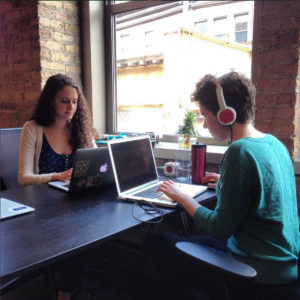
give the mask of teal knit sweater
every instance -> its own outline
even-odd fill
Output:
[[[300,245],[295,180],[292,163],[287,148],[273,136],[268,134],[261,138],[242,138],[231,144],[223,157],[220,167],[221,176],[216,189],[217,199],[217,206],[213,211],[202,206],[197,209],[194,215],[194,221],[197,227],[220,239],[228,239],[228,247],[232,255],[238,259],[247,263],[258,271],[257,282],[268,284],[281,284],[297,279],[297,263]]]

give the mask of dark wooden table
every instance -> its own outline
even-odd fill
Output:
[[[132,203],[117,200],[115,187],[109,187],[99,190],[82,194],[70,194],[51,188],[46,185],[36,185],[22,188],[13,189],[1,192],[0,196],[34,207],[35,212],[5,220],[0,222],[0,279],[6,281],[20,275],[24,275],[32,271],[37,270],[74,254],[78,253],[97,245],[125,231],[144,224],[135,220],[132,216]],[[146,214],[139,207],[135,207],[135,213],[141,220],[148,221],[155,218]],[[196,198],[201,202],[215,198],[215,191],[208,191]],[[167,214],[172,213],[175,209],[163,209]]]

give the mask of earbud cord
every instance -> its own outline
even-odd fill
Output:
[[[232,125],[229,125],[231,135],[230,138],[230,145],[232,143],[233,135],[233,130]]]

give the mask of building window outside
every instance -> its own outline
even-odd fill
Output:
[[[221,6],[216,7],[216,11],[210,10],[210,16],[204,19],[208,14],[204,7],[195,11],[182,9],[182,1],[161,1],[162,5],[154,5],[150,6],[145,3],[145,7],[133,9],[133,2],[128,3],[128,11],[124,10],[124,3],[122,9],[119,13],[116,3],[112,10],[111,17],[115,39],[111,38],[112,43],[110,51],[116,55],[112,58],[111,73],[111,89],[108,106],[112,108],[110,114],[110,132],[128,132],[143,133],[152,131],[158,134],[175,134],[178,128],[182,123],[184,115],[187,110],[194,110],[198,115],[198,128],[201,136],[209,136],[208,131],[203,129],[202,124],[203,120],[199,114],[199,109],[196,103],[191,103],[190,96],[194,89],[197,81],[206,74],[210,73],[219,76],[232,70],[238,71],[250,77],[251,71],[251,45],[247,47],[242,45],[237,47],[229,42],[223,43],[221,38],[226,38],[227,33],[230,29],[225,16],[219,19],[215,17]],[[209,38],[207,29],[210,18],[210,24],[215,25]],[[246,6],[253,1],[244,1]],[[189,15],[183,17],[184,13]],[[236,15],[232,13],[232,18]]]
[[[195,22],[195,27],[196,31],[200,32],[201,33],[206,33],[207,29],[207,21],[205,20],[201,21],[199,21]]]
[[[155,49],[158,42],[155,39],[155,32],[152,30],[147,30],[149,31],[145,31],[145,51],[146,49],[145,55],[148,55],[155,54]]]
[[[128,52],[130,48],[130,35],[128,34],[122,34],[120,37],[120,38],[122,41],[122,47],[120,49],[121,53],[126,56],[126,55]]]
[[[218,38],[225,39],[228,37],[228,33],[226,31],[227,27],[228,29],[227,21],[227,17],[219,17],[214,19],[214,36]]]
[[[240,43],[249,41],[248,40],[248,13],[243,13],[245,14],[236,15],[235,18],[235,41]]]

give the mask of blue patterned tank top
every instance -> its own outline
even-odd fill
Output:
[[[57,154],[51,147],[45,135],[43,133],[43,139],[41,152],[39,160],[39,174],[44,174],[56,172],[63,172],[67,170],[72,167],[73,163],[74,155],[74,151],[70,154],[69,155],[65,155]]]

